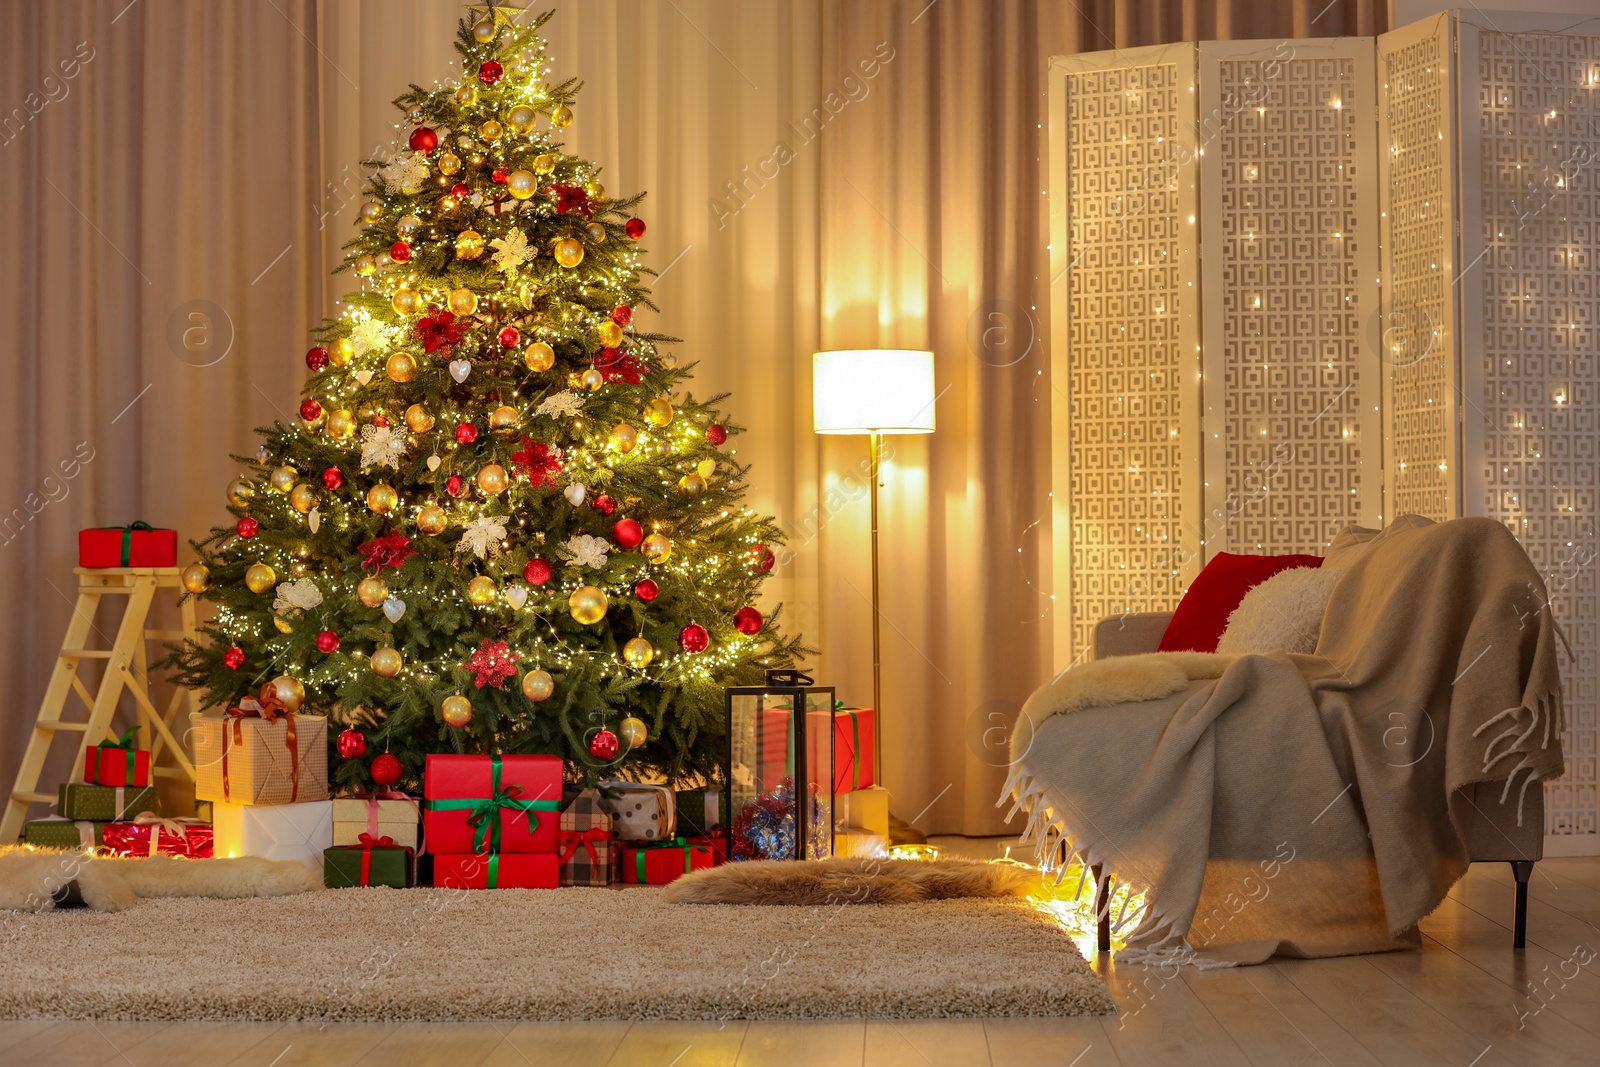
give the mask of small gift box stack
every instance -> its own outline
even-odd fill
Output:
[[[716,788],[674,791],[663,786],[619,781],[600,782],[601,788],[608,795],[602,803],[612,813],[617,841],[613,854],[613,880],[627,884],[664,885],[691,871],[718,865],[726,860],[726,839],[722,836],[723,808],[721,791]]]
[[[417,858],[421,850],[420,829],[421,810],[417,800],[397,792],[382,792],[369,796],[338,797],[331,801],[332,845],[324,851],[324,884],[330,888],[381,886],[406,888],[417,884]]]
[[[191,716],[197,798],[211,802],[216,856],[252,855],[275,859],[294,859],[321,870],[325,852],[332,844],[332,806],[328,798],[327,720],[323,716],[302,714],[286,705],[278,682],[268,681],[257,696],[246,696],[223,714],[197,713]]]
[[[558,847],[562,789],[563,760],[554,755],[475,755],[429,754],[425,762],[423,817],[428,846],[433,859],[433,885],[457,889],[556,888],[562,863]]]
[[[875,783],[875,713],[872,709],[844,708],[841,703],[834,708],[834,855],[844,857],[868,857],[886,855],[888,846],[888,791]]]

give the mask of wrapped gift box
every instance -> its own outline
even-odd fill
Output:
[[[24,828],[24,841],[29,845],[41,848],[80,849],[98,846],[101,839],[101,832],[106,823],[82,820],[74,821],[61,816],[50,816],[26,822]]]
[[[840,794],[875,786],[875,712],[871,709],[841,709],[834,713],[834,793]]]
[[[397,845],[392,838],[363,835],[368,839],[348,845],[330,847],[324,851],[323,872],[325,886],[333,889],[374,886],[387,886],[395,888],[407,888],[416,885],[415,854],[413,848]]]
[[[603,792],[616,795],[603,797],[603,806],[613,817],[613,826],[618,839],[629,841],[658,841],[673,838],[676,827],[674,796],[672,790],[663,786],[620,781],[604,781],[598,784]]]
[[[223,715],[197,713],[191,716],[197,799],[238,804],[272,805],[324,801],[328,795],[327,718],[310,715],[278,716],[274,721],[252,716],[237,716],[231,713]],[[295,730],[290,738],[291,719]]]
[[[686,837],[707,835],[721,829],[726,824],[726,807],[721,789],[717,787],[674,791],[675,833]]]
[[[177,535],[175,530],[153,528],[142,522],[136,522],[124,527],[94,528],[79,530],[79,566],[86,568],[171,567],[177,566]]]
[[[473,755],[431,754],[427,756],[424,773],[424,824],[429,850],[436,854],[465,854],[479,852],[556,854],[562,791],[562,758],[551,755]]]
[[[214,856],[221,857],[252,855],[275,859],[295,859],[320,871],[325,850],[331,847],[331,801],[319,801],[274,805],[253,805],[213,802]]]
[[[559,832],[560,886],[605,886],[611,881],[612,817],[605,811],[599,791],[587,788],[579,793],[561,814]]]
[[[887,836],[889,825],[889,791],[882,787],[872,787],[836,795],[834,808],[835,826],[840,829],[847,827],[873,834]]]
[[[690,871],[711,868],[714,864],[713,848],[678,839],[672,842],[639,847],[621,845],[621,873],[623,883],[659,885],[670,883]]]
[[[433,886],[459,889],[558,888],[560,861],[556,853],[508,853],[493,854],[451,854],[433,853]]]
[[[337,797],[332,799],[333,843],[335,847],[359,844],[362,833],[374,838],[391,837],[396,845],[419,851],[421,810],[418,800],[396,792],[371,797]]]
[[[130,788],[95,785],[84,783],[62,783],[58,789],[57,811],[66,819],[105,822],[129,819],[141,813],[153,813],[158,811],[158,791],[151,786]]]
[[[118,742],[86,746],[83,777],[85,782],[107,786],[141,787],[149,785],[149,751],[133,747],[133,734],[139,727],[135,726],[124,732]]]
[[[135,821],[105,823],[100,841],[111,853],[127,856],[145,856],[162,854],[200,858],[213,857],[213,827],[197,819],[163,819],[147,813]]]
[[[727,862],[727,838],[721,834],[712,835],[690,836],[685,838],[686,842],[691,845],[709,848],[712,854],[712,866],[719,866]]]
[[[849,857],[870,858],[887,856],[888,838],[886,834],[875,833],[849,826],[840,826],[835,829],[834,840],[834,856],[839,857]]]

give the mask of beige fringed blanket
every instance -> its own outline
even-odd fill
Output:
[[[1480,781],[1504,781],[1503,802],[1516,805],[1536,782],[1563,773],[1558,638],[1540,575],[1508,530],[1489,519],[1462,519],[1440,524],[1405,516],[1378,535],[1351,530],[1337,538],[1327,558],[1346,572],[1331,596],[1315,655],[1268,654],[1228,659],[1171,653],[1097,662],[1066,672],[1031,697],[1015,739],[1007,793],[1028,816],[1026,832],[1045,861],[1067,854],[1104,867],[1146,897],[1142,913],[1112,916],[1133,928],[1125,958],[1196,960],[1203,964],[1258,962],[1275,953],[1314,957],[1416,945],[1415,923],[1433,909],[1468,866],[1463,788]]]

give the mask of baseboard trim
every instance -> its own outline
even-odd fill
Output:
[[[1548,835],[1544,837],[1544,856],[1548,858],[1600,856],[1600,833]]]

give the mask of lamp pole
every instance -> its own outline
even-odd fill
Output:
[[[872,626],[872,679],[873,683],[875,782],[882,786],[882,726],[884,714],[881,685],[880,585],[879,578],[879,485],[882,454],[882,432],[869,429],[870,481],[870,555]],[[890,815],[889,838],[891,844],[923,844],[927,837],[891,811]]]

